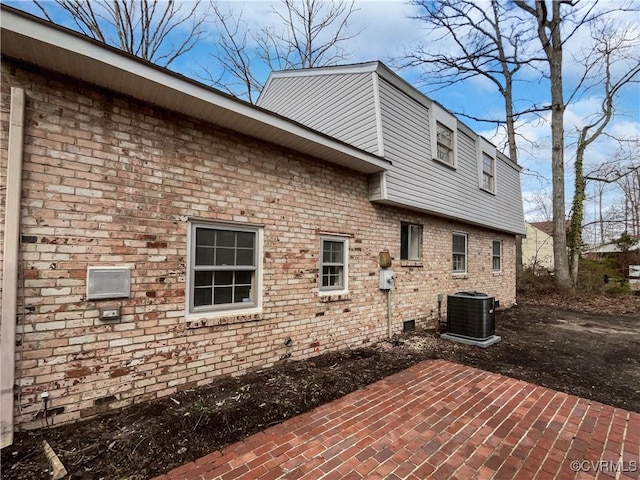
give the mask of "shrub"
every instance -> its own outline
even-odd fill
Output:
[[[553,275],[548,270],[536,269],[533,267],[525,267],[522,273],[517,280],[517,292],[523,294],[542,294],[554,292],[556,289]]]
[[[582,258],[580,261],[577,288],[582,293],[604,293],[611,289],[613,290],[614,286],[624,284],[624,279],[616,268],[611,259],[597,259],[597,260]]]
[[[630,293],[630,288],[628,282],[624,281],[617,281],[608,284],[605,288],[605,294],[609,296],[614,296],[625,295]]]

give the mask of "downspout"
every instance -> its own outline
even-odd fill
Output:
[[[24,124],[25,106],[25,91],[21,88],[11,87],[10,118],[8,140],[8,157],[6,175],[5,215],[4,236],[4,256],[1,300],[0,353],[0,448],[13,444],[13,420],[15,369],[15,344],[18,288],[19,252],[20,241],[19,232],[20,227]]]

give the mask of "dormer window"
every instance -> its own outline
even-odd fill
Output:
[[[495,195],[497,187],[497,151],[495,146],[482,137],[479,136],[476,141],[476,151],[478,170],[478,174],[479,188],[484,191]]]
[[[493,192],[495,191],[495,185],[494,181],[495,175],[495,159],[486,153],[483,153],[482,178],[482,188],[488,191]]]
[[[429,116],[430,127],[431,151],[432,159],[448,167],[455,169],[457,168],[457,121],[455,117],[434,102],[431,106]]]

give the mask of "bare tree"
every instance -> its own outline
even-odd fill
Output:
[[[638,151],[640,147],[640,140],[636,138],[628,140],[618,140],[619,146],[612,156],[613,159],[598,165],[584,176],[585,180],[594,186],[594,220],[584,225],[597,227],[595,245],[609,242],[623,231],[627,231],[633,235],[640,235],[640,157]],[[605,208],[603,204],[604,193],[614,196],[616,189],[621,196],[614,210]]]
[[[205,68],[207,82],[254,103],[261,89],[260,73],[269,70],[280,70],[298,68],[310,68],[337,64],[347,59],[346,44],[361,32],[350,32],[349,20],[356,11],[354,0],[323,1],[319,0],[282,0],[280,9],[273,9],[274,16],[279,20],[279,26],[274,25],[260,26],[247,24],[244,20],[242,10],[239,14],[231,10],[224,11],[212,3],[213,10],[217,18],[219,39],[216,51],[212,55],[223,68],[221,73],[212,74],[209,68]]]
[[[640,46],[637,33],[631,27],[622,29],[620,25],[613,26],[610,22],[599,20],[592,24],[592,37],[595,43],[594,48],[589,50],[583,61],[585,66],[583,78],[595,78],[603,90],[600,111],[580,129],[576,150],[576,156],[574,164],[574,193],[572,205],[572,214],[568,240],[571,274],[574,289],[577,284],[579,264],[583,240],[582,235],[587,179],[584,173],[584,158],[588,147],[601,137],[614,116],[615,101],[621,89],[635,80],[640,73],[640,61],[636,53]]]
[[[167,67],[179,57],[190,51],[205,35],[204,25],[209,13],[202,9],[200,0],[189,2],[181,2],[173,0],[55,0],[56,3],[33,0],[48,21],[52,21],[53,8],[58,8],[70,15],[77,28],[81,33],[154,63]]]
[[[255,41],[253,36],[249,34],[250,28],[243,19],[243,12],[236,14],[231,10],[224,11],[215,3],[211,0],[211,8],[217,20],[218,40],[215,50],[210,54],[216,61],[216,67],[222,68],[214,70],[207,66],[201,66],[204,73],[200,75],[202,80],[232,95],[242,97],[253,104],[261,90],[262,84],[258,77],[255,59],[251,54],[251,43]]]
[[[563,80],[563,56],[566,43],[581,29],[614,10],[624,10],[629,7],[618,3],[608,10],[596,8],[597,2],[581,3],[571,0],[517,0],[510,2],[495,0],[482,4],[469,0],[415,0],[414,4],[420,6],[424,14],[418,16],[436,36],[427,48],[419,49],[406,57],[405,64],[410,66],[423,65],[436,85],[446,85],[479,76],[492,82],[504,99],[505,119],[489,119],[466,116],[478,121],[492,121],[506,128],[510,157],[517,161],[520,139],[517,134],[516,119],[520,116],[550,110],[552,152],[551,156],[554,239],[555,280],[560,290],[567,291],[572,288],[566,230],[564,151],[565,147],[564,114],[567,104],[586,91],[592,72],[586,72],[565,101],[565,90],[567,86]],[[550,105],[520,104],[518,109],[514,100],[514,89],[518,73],[524,68],[539,70],[541,79],[548,81],[551,100]],[[445,51],[433,51],[433,44],[439,42],[445,45]],[[594,134],[590,128],[586,134]]]
[[[551,197],[547,191],[541,190],[530,195],[529,201],[532,205],[532,208],[529,213],[535,213],[535,216],[541,221],[551,222],[553,217],[552,214],[552,201]]]
[[[533,7],[523,0],[515,0],[515,4],[535,18],[537,25],[537,32],[541,47],[545,54],[549,70],[551,100],[552,174],[554,257],[554,269],[556,284],[561,291],[569,291],[572,286],[570,275],[567,250],[565,214],[564,156],[564,117],[565,107],[563,84],[563,33],[561,27],[564,15],[561,9],[563,4],[572,4],[563,0],[551,1],[551,17],[549,13],[546,0],[536,0]]]
[[[420,46],[405,55],[399,64],[403,67],[422,67],[431,84],[440,88],[476,77],[488,79],[495,87],[504,101],[504,118],[492,118],[471,116],[462,111],[454,113],[477,121],[505,125],[508,151],[512,160],[516,162],[518,158],[516,120],[522,115],[544,109],[530,104],[516,109],[514,97],[514,81],[522,68],[542,59],[537,57],[531,47],[533,38],[530,27],[521,17],[522,13],[510,3],[491,0],[489,5],[472,0],[443,0],[437,1],[421,0],[411,2],[420,9],[421,14],[411,17],[423,22],[432,36],[426,46]],[[442,49],[437,49],[436,45],[441,45]]]
[[[435,2],[428,0],[417,0],[412,2],[422,12],[412,18],[422,21],[433,36],[426,46],[421,46],[405,55],[401,62],[402,67],[423,67],[432,85],[442,87],[477,77],[488,79],[496,88],[504,101],[504,118],[471,117],[463,111],[454,113],[481,122],[488,122],[505,128],[509,156],[514,162],[518,162],[517,134],[516,121],[522,115],[545,109],[528,103],[517,108],[514,98],[514,82],[521,69],[541,60],[536,58],[531,48],[532,33],[527,23],[521,20],[522,12],[509,3],[492,0],[488,6],[473,0],[442,0]],[[518,235],[516,239],[516,273],[519,277],[522,272],[522,238]],[[443,49],[437,50],[434,45],[442,45]]]
[[[321,0],[281,0],[285,8],[285,12],[273,11],[282,22],[282,28],[270,27],[263,28],[257,39],[259,46],[258,55],[273,69],[310,68],[337,64],[347,58],[346,43],[361,32],[349,32],[349,20],[355,11],[354,0],[344,0],[329,2]]]

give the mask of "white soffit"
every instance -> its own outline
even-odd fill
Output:
[[[213,89],[181,75],[162,68],[59,26],[7,7],[3,6],[0,18],[2,55],[20,60],[50,70],[190,116],[336,164],[368,174],[386,170],[390,162],[278,115]]]

